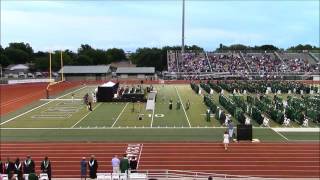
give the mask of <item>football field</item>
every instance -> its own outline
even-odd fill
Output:
[[[222,135],[226,128],[212,114],[209,123],[206,119],[206,113],[207,107],[203,101],[203,94],[196,94],[190,87],[190,85],[165,85],[160,84],[152,86],[157,90],[156,102],[154,111],[146,111],[146,103],[140,102],[112,102],[106,103],[100,102],[94,104],[92,112],[88,110],[82,99],[85,94],[93,92],[97,86],[93,85],[84,85],[71,90],[59,96],[52,99],[42,99],[26,108],[15,113],[10,114],[1,118],[1,139],[5,141],[18,140],[86,140],[90,141],[101,140],[108,140],[112,141],[121,140],[166,140],[177,141],[181,140],[190,141],[194,140],[217,141],[221,141]],[[253,121],[254,130],[253,134],[254,138],[264,141],[317,140],[319,140],[319,129],[316,125],[311,124],[312,128],[297,132],[288,132],[281,127],[281,125],[271,122],[273,128],[263,128]],[[171,111],[169,108],[169,101],[173,100],[173,107]],[[186,109],[186,102],[190,101],[190,108]],[[181,102],[181,107],[177,108],[177,101]],[[238,124],[237,120],[232,118],[234,124]],[[299,125],[293,123],[293,127],[299,128]],[[214,96],[217,100],[218,94],[214,92]],[[139,116],[143,118],[140,121]]]

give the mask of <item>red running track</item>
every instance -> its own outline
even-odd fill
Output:
[[[42,98],[46,98],[47,94],[46,93],[46,89],[48,85],[48,83],[27,83],[25,84],[16,84],[0,85],[0,116],[7,114],[7,113],[15,111],[25,106]],[[50,86],[49,91],[50,96],[56,95],[61,92],[75,87],[80,85],[82,83],[80,82],[62,82],[57,84],[53,85]]]
[[[142,143],[141,154],[139,161],[139,170],[158,169],[181,170],[237,175],[242,175],[268,177],[297,177],[301,178],[305,177],[320,177],[320,156],[319,143],[239,143],[231,144],[229,150],[225,151],[221,143]],[[13,160],[18,157],[23,160],[26,155],[31,155],[36,162],[37,172],[39,172],[39,166],[41,161],[46,154],[52,163],[54,177],[78,177],[80,172],[79,167],[79,162],[82,157],[89,157],[92,153],[96,156],[99,163],[99,172],[111,171],[111,167],[110,162],[113,155],[121,155],[126,151],[128,144],[122,143],[2,143],[0,148],[2,161],[9,157]]]

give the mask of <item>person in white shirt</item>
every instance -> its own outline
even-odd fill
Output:
[[[263,122],[263,126],[268,127],[269,125],[269,119],[266,117],[264,117]]]
[[[287,127],[290,125],[290,119],[285,116],[284,119],[283,125]]]
[[[306,118],[304,118],[303,125],[303,127],[308,127],[308,119]]]
[[[117,155],[115,155],[112,159],[112,160],[113,173],[120,173],[120,160],[119,160]]]
[[[249,118],[247,116],[245,120],[245,125],[250,125],[250,123],[251,123]]]
[[[225,126],[228,126],[231,116],[232,115],[227,114],[225,120],[225,124],[224,122]]]
[[[229,140],[229,136],[228,131],[225,131],[224,135],[223,136],[223,141],[225,150],[229,149],[228,148]]]

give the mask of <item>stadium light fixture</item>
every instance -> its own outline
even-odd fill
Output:
[[[184,36],[185,32],[185,0],[182,0],[182,54],[184,54],[185,50],[184,40],[185,38],[185,34]]]

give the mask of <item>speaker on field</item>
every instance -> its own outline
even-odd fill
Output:
[[[243,140],[246,141],[252,141],[252,125],[248,125],[241,124],[237,125],[237,141]]]

